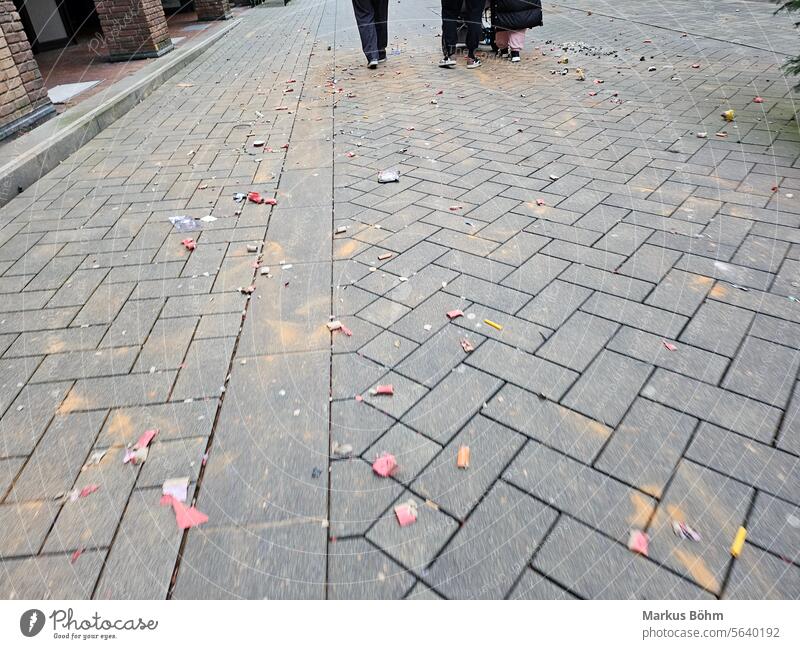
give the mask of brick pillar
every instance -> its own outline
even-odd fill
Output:
[[[53,115],[56,111],[50,102],[43,84],[40,72],[18,14],[13,3],[9,0],[0,0],[0,139]]]
[[[174,46],[170,38],[166,19],[161,0],[95,0],[95,5],[102,27],[104,40],[109,52],[109,60],[116,61],[158,57],[172,50]]]
[[[225,20],[232,17],[229,0],[194,0],[194,5],[199,21]]]

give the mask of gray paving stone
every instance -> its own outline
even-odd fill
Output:
[[[204,437],[169,440],[164,441],[158,437],[151,443],[147,460],[140,470],[136,488],[161,487],[166,480],[181,477],[189,477],[191,482],[195,482],[200,471],[203,456],[206,450],[208,440]]]
[[[676,337],[687,321],[686,317],[618,297],[597,292],[580,308],[585,312],[594,315],[670,338]]]
[[[593,292],[589,289],[555,279],[515,315],[519,317],[535,322],[551,329],[555,329],[562,325],[569,317]]]
[[[0,456],[27,456],[31,454],[71,386],[70,382],[32,385],[24,387],[0,421]]]
[[[722,426],[758,440],[767,441],[772,439],[780,421],[780,411],[771,407],[724,390],[662,369],[657,369],[641,392],[642,395],[700,419]]]
[[[529,301],[530,296],[520,290],[530,290],[517,284],[510,288],[467,275],[461,275],[458,279],[448,284],[444,291],[454,296],[458,296],[471,302],[507,313],[513,314]]]
[[[53,600],[76,599],[89,599],[105,559],[106,551],[87,551],[72,565],[67,555],[51,555],[4,561],[4,570],[0,579],[0,592],[5,599],[42,599]]]
[[[214,528],[202,527],[189,532],[173,594],[174,599],[324,599],[326,540],[326,531],[318,521],[307,521],[300,519],[288,525],[228,528]]]
[[[364,400],[379,410],[395,418],[399,419],[430,390],[391,371],[381,378],[379,382],[374,382],[370,389],[374,389],[378,385],[393,385],[394,395],[378,395],[364,394]]]
[[[758,491],[753,509],[749,516],[747,528],[748,533],[747,537],[748,541],[761,547],[780,557],[785,557],[796,562],[800,553],[800,507]]]
[[[104,378],[78,379],[61,406],[61,412],[70,412],[127,406],[142,405],[153,403],[162,403],[166,400],[177,373],[173,371],[150,374],[133,374],[117,377],[111,382]]]
[[[459,327],[451,326],[446,326],[436,333],[397,366],[397,372],[414,380],[428,387],[432,387],[438,383],[458,365],[465,360],[466,355],[460,343],[461,339],[466,339],[476,348],[486,339],[477,333],[465,331]]]
[[[645,281],[658,283],[676,262],[681,255],[676,251],[666,249],[660,246],[645,244],[638,249],[630,258],[619,267],[619,272]]]
[[[509,596],[509,599],[516,600],[571,600],[576,598],[570,593],[531,569],[526,569],[519,581]]]
[[[611,540],[579,522],[562,517],[534,559],[533,566],[544,574],[561,583],[569,584],[572,589],[583,598],[602,599],[709,599],[710,595],[693,584],[659,568],[656,564],[641,556],[630,552],[622,545]]]
[[[577,312],[564,323],[558,329],[543,345],[537,352],[537,355],[570,368],[579,372],[583,372],[618,329],[619,325],[613,322],[581,312]]]
[[[797,457],[715,426],[703,422],[698,430],[687,452],[686,457],[723,474],[732,477],[796,504],[800,499],[798,485],[800,478],[796,472]]]
[[[392,506],[391,510],[376,523],[367,535],[368,539],[408,570],[418,574],[427,568],[459,526],[454,520],[442,512],[414,498],[410,492],[405,491]],[[406,502],[412,499],[417,503],[417,522],[405,527],[400,527],[392,507]]]
[[[60,505],[53,501],[43,501],[0,505],[0,522],[2,526],[3,534],[0,540],[0,556],[4,559],[11,557],[38,554],[51,527],[58,513]]]
[[[664,343],[674,344],[659,336],[625,326],[623,326],[617,333],[608,345],[608,349],[633,357],[643,362],[670,370],[709,383],[718,384],[730,363],[726,358],[686,344],[678,343],[675,350],[671,352]]]
[[[218,402],[212,399],[200,402],[178,403],[122,408],[112,410],[104,424],[97,443],[98,447],[123,446],[134,443],[143,432],[153,428],[158,430],[158,440],[163,441],[198,436],[209,437]]]
[[[746,544],[741,556],[734,564],[726,591],[724,595],[724,599],[753,599],[768,600],[772,599],[795,600],[800,594],[800,569],[795,565],[787,563],[781,559],[764,552],[753,546]]]
[[[522,264],[502,282],[503,285],[535,296],[548,284],[562,273],[569,265],[568,261],[540,253],[535,255],[527,261]]]
[[[331,466],[330,521],[330,535],[337,538],[365,534],[369,528],[402,492],[402,487],[394,480],[381,478],[376,475],[368,463],[356,458],[334,462]]]
[[[556,512],[516,489],[501,482],[493,487],[474,512],[461,527],[441,555],[433,564],[426,578],[437,590],[450,598],[501,599],[508,593],[520,572],[529,561],[557,516]]]
[[[564,405],[612,426],[618,424],[650,374],[651,368],[643,363],[607,350],[600,353],[586,372],[584,372],[562,401]]]
[[[427,587],[421,582],[418,582],[410,592],[406,599],[417,600],[431,600],[436,601],[444,599],[431,589]]]
[[[705,276],[689,273],[672,268],[664,277],[644,302],[648,305],[689,316],[693,316],[697,308],[703,301],[713,285],[713,279]]]
[[[365,459],[371,463],[385,453],[390,453],[396,458],[397,468],[391,475],[395,480],[407,484],[412,481],[441,449],[440,445],[401,424],[397,424],[367,450],[364,455]]]
[[[411,587],[414,582],[414,577],[374,547],[362,539],[355,539],[347,541],[338,541],[331,545],[328,566],[328,598],[335,599],[357,600],[362,599],[400,599]]]
[[[353,400],[335,401],[331,404],[331,439],[340,444],[348,444],[352,446],[354,455],[360,455],[381,435],[393,425],[393,419],[367,404]]]
[[[360,353],[366,357],[388,368],[392,368],[414,351],[420,346],[416,343],[399,335],[384,331],[374,338],[366,345],[362,348]]]
[[[748,397],[758,399],[779,408],[784,408],[789,398],[800,363],[800,352],[756,338],[746,337],[721,385],[726,389],[742,394]]]
[[[734,356],[753,318],[753,313],[729,305],[714,301],[707,301],[700,308],[680,336],[680,340],[716,353],[732,357]]]
[[[654,560],[669,566],[712,593],[719,594],[729,565],[732,560],[729,549],[739,527],[744,524],[746,514],[752,498],[752,489],[735,481],[692,463],[682,462],[659,505],[649,531],[651,537],[649,555]],[[672,530],[673,521],[685,522],[701,535],[701,540],[696,543],[677,537]]]
[[[450,322],[446,315],[448,311],[459,309],[466,313],[470,305],[468,301],[457,298],[443,292],[438,292],[412,311],[391,326],[390,330],[417,342],[422,343],[432,336],[444,326]]]
[[[659,498],[681,457],[698,420],[644,399],[637,399],[608,442],[594,466],[655,497]]]
[[[0,501],[5,495],[5,494],[11,486],[18,472],[25,462],[25,458],[21,457],[16,458],[8,458],[0,459]]]
[[[31,383],[60,381],[62,380],[126,374],[130,371],[139,352],[138,347],[122,347],[95,351],[68,352],[63,354],[51,354],[47,355],[30,380]]]
[[[656,504],[653,499],[591,468],[534,441],[529,441],[504,474],[504,479],[546,503],[626,543],[630,527],[644,528]]]
[[[380,327],[387,328],[391,326],[399,320],[410,311],[409,307],[397,302],[384,298],[378,298],[358,313],[359,317]]]
[[[431,500],[446,511],[461,520],[465,518],[498,477],[524,441],[522,437],[505,427],[479,415],[471,420],[442,451],[425,471],[414,481],[412,488],[422,496]],[[457,450],[462,446],[470,447],[470,465],[467,470],[459,469],[456,465]]]

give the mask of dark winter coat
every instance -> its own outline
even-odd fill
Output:
[[[492,24],[496,29],[511,30],[520,30],[543,25],[541,0],[491,0]]]

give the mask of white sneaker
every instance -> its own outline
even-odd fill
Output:
[[[521,60],[520,53],[517,51],[512,51],[510,57],[510,61],[513,63],[519,63]]]
[[[376,69],[378,66],[378,62],[377,58],[369,61],[368,66],[369,69]]]
[[[481,62],[479,59],[475,59],[469,58],[468,61],[467,66],[466,64],[467,69],[473,69],[477,68],[481,66]]]
[[[456,65],[456,61],[452,60],[449,56],[444,58],[439,62],[438,66],[441,68],[454,68]]]

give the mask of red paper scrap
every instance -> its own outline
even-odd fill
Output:
[[[264,200],[258,192],[249,192],[247,195],[248,200],[255,203],[260,204],[264,202]]]
[[[76,562],[83,552],[84,550],[83,548],[79,548],[73,552],[70,558],[70,563],[73,564]]]
[[[648,556],[649,541],[649,536],[640,530],[631,530],[629,535],[628,548],[635,553],[641,554],[644,556]]]
[[[537,206],[544,206],[545,204],[545,203],[544,199],[538,198],[537,197],[536,202]]]
[[[753,100],[754,103],[763,103],[764,101],[765,100],[761,97],[759,96],[755,96]]]
[[[356,394],[355,399],[358,402],[362,402],[363,400],[363,396],[361,395],[357,395]]]
[[[196,247],[196,243],[193,238],[188,238],[186,239],[185,239],[181,242],[186,249],[190,251],[194,250]]]
[[[351,330],[347,327],[343,325],[341,325],[340,329],[342,333],[343,333],[350,338],[353,334]]]
[[[148,447],[153,438],[159,433],[158,429],[151,429],[144,432],[133,446],[133,449],[136,450],[143,448]]]
[[[389,384],[390,385],[378,385],[375,390],[375,395],[393,395],[393,385]]]
[[[408,526],[415,523],[417,518],[415,510],[407,504],[403,504],[396,506],[394,510],[399,524],[402,527]]]
[[[86,486],[80,491],[79,496],[82,498],[86,497],[99,489],[99,486],[95,484],[91,484]]]
[[[464,351],[467,353],[474,351],[474,347],[471,342],[466,339],[461,339],[460,343]]]
[[[673,344],[666,341],[662,341],[665,348],[669,350],[670,351],[676,351],[677,347]]]
[[[374,472],[381,477],[389,477],[393,471],[397,468],[397,463],[395,458],[392,454],[385,453],[375,460],[372,466]]]
[[[446,313],[447,317],[451,320],[455,319],[464,315],[463,311],[459,309],[455,309],[457,310],[451,310]]]
[[[160,502],[163,505],[171,505],[175,513],[177,526],[182,530],[197,526],[202,524],[208,522],[208,516],[198,510],[194,507],[189,507],[169,495],[163,495]]]

